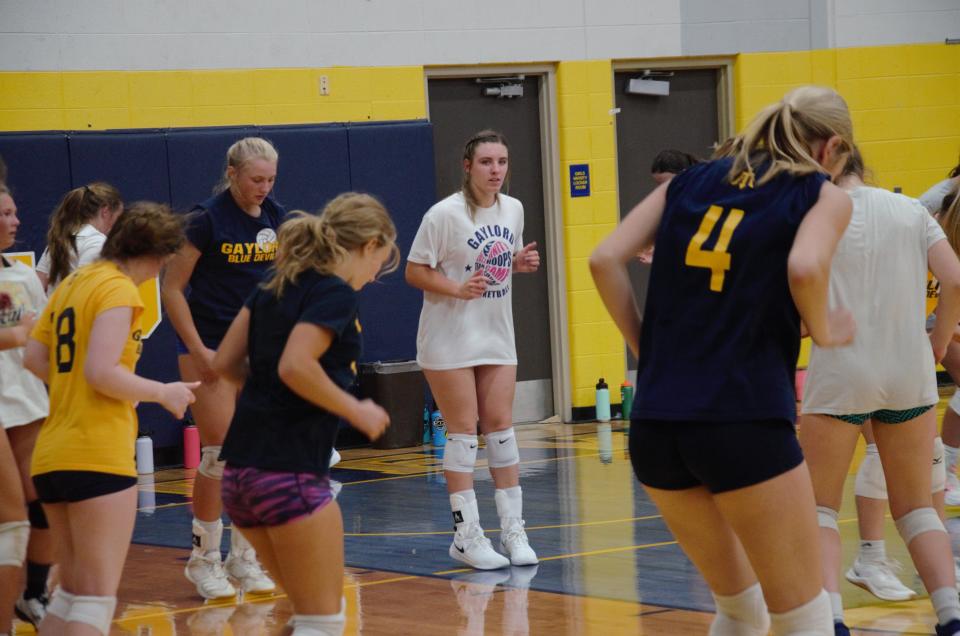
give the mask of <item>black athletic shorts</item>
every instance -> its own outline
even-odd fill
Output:
[[[90,471],[74,471],[53,471],[33,476],[33,482],[40,501],[47,504],[73,503],[115,493],[137,485],[137,478],[129,476]]]
[[[640,419],[631,421],[629,444],[632,466],[639,481],[649,487],[666,490],[683,490],[703,485],[712,493],[727,492],[760,483],[793,469],[804,460],[792,422],[783,419],[733,422],[673,421]]]

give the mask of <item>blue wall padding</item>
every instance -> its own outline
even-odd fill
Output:
[[[105,181],[118,187],[126,203],[142,200],[170,203],[170,177],[168,169],[166,136],[164,130],[150,131],[114,131],[91,133],[70,133],[69,144],[73,187],[78,187],[93,181]]]
[[[268,126],[260,129],[260,135],[272,142],[279,152],[278,176],[273,195],[289,210],[300,209],[311,212],[319,212],[326,203],[340,193],[350,190],[351,184],[347,128],[340,124],[319,126]]]
[[[17,205],[21,225],[18,231],[18,242],[11,251],[34,251],[38,260],[44,248],[49,216],[64,194],[72,188],[67,136],[63,133],[9,133],[0,135],[0,154],[8,165],[8,184]]]
[[[87,132],[0,133],[0,153],[8,163],[9,183],[17,202],[21,221],[19,251],[33,250],[39,256],[44,247],[49,214],[67,190],[99,179],[117,186],[127,202],[143,199],[171,204],[182,211],[207,198],[223,174],[226,149],[239,138],[259,134],[273,141],[280,155],[279,172],[274,195],[286,208],[318,211],[338,193],[350,190],[372,193],[387,205],[397,227],[401,252],[405,258],[424,212],[435,202],[432,128],[426,121],[351,125],[321,125]],[[415,356],[415,340],[422,295],[404,283],[401,270],[366,288],[361,296],[361,317],[364,333],[364,361],[412,360]],[[174,331],[166,317],[145,344],[137,372],[162,382],[178,379]],[[142,429],[150,430],[157,448],[175,447],[181,443],[181,427],[160,406],[143,404],[138,409]]]
[[[242,138],[257,135],[258,131],[253,127],[219,127],[215,128],[170,130],[166,132],[168,167],[170,178],[170,193],[172,205],[177,211],[186,211],[195,204],[210,198],[216,185],[221,181],[225,171],[226,152],[233,143]]]
[[[387,206],[397,228],[398,242],[403,259],[397,271],[370,285],[362,291],[360,317],[364,331],[364,361],[413,360],[416,356],[416,334],[423,293],[407,285],[404,280],[403,265],[423,215],[435,201],[435,185],[432,128],[428,122],[403,122],[405,123],[355,125],[348,128],[350,147],[350,171],[353,189],[375,195]]]

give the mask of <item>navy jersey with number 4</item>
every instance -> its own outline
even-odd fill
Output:
[[[788,287],[787,259],[800,223],[818,198],[826,176],[818,173],[799,177],[783,173],[755,188],[745,176],[731,184],[726,177],[733,160],[728,158],[694,166],[671,181],[657,239],[640,338],[637,395],[632,417],[638,419],[716,421],[795,418],[794,372],[799,351],[800,319]],[[757,181],[764,170],[757,170]]]

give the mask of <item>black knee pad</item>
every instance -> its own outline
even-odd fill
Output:
[[[31,527],[37,529],[49,529],[49,524],[41,503],[40,500],[33,500],[27,504],[28,516],[29,522]]]

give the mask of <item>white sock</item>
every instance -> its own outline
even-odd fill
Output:
[[[295,615],[293,618],[293,628],[292,636],[342,636],[345,625],[345,615],[341,610],[341,613],[333,615]]]
[[[463,497],[467,502],[476,500],[476,495],[474,489],[468,489],[452,493],[448,496],[451,497],[451,503],[452,501],[452,497],[457,496]]]
[[[505,529],[512,524],[522,520],[522,488],[519,485],[505,489],[496,489],[495,494],[495,501],[498,513],[501,523],[501,528]]]
[[[831,613],[831,603],[826,591],[822,591],[810,601],[800,606],[782,613],[771,613],[772,636],[834,636],[834,622]]]
[[[880,563],[886,559],[885,546],[885,541],[881,540],[860,540],[860,546],[859,557],[862,563]]]
[[[938,618],[939,625],[945,625],[952,620],[956,619],[960,619],[960,599],[955,588],[951,587],[942,587],[930,593],[930,599]]]
[[[960,455],[960,448],[951,446],[944,444],[944,449],[945,465],[947,474],[955,474],[958,460],[958,455]]]
[[[737,594],[727,596],[713,595],[717,611],[714,619],[710,627],[709,636],[766,636],[769,630],[770,621],[760,585],[756,583]]]
[[[223,528],[222,520],[218,519],[214,521],[203,521],[194,517],[193,520],[193,527],[194,545],[193,550],[194,554],[203,556],[215,552],[219,557],[220,551],[220,546]],[[198,534],[197,529],[203,531]]]
[[[841,594],[837,593],[828,592],[830,600],[831,608],[834,622],[844,622],[844,612]]]

